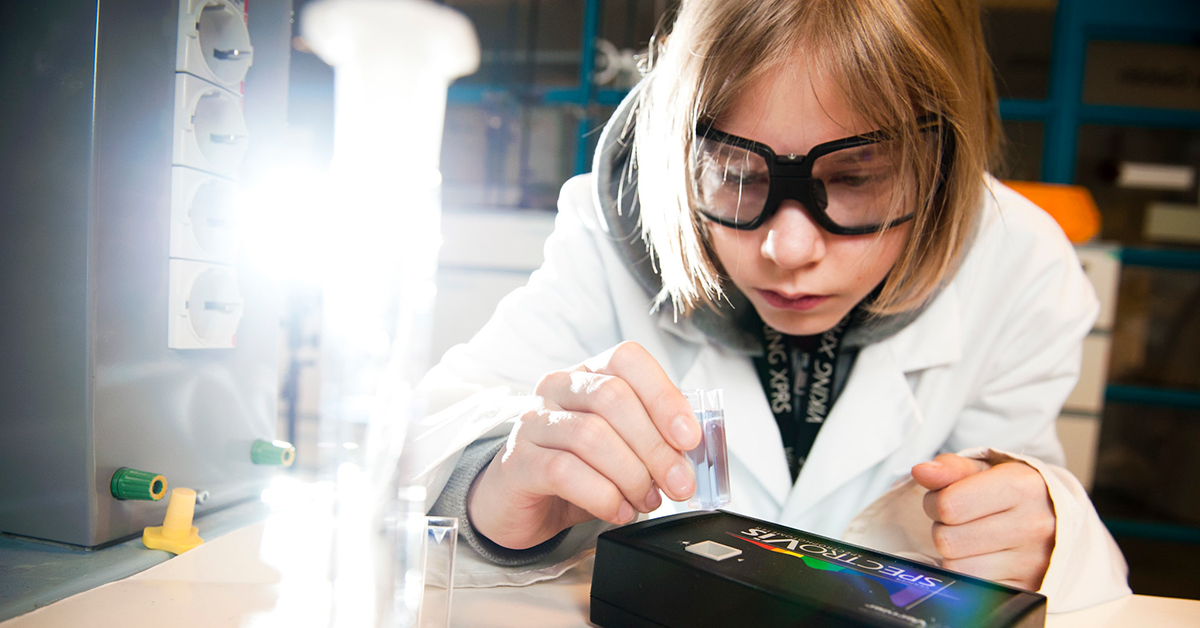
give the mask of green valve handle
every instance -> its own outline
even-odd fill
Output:
[[[117,470],[112,477],[110,483],[111,494],[118,500],[142,500],[157,501],[163,498],[167,490],[167,482],[163,475],[124,467]]]
[[[251,450],[251,459],[254,464],[290,467],[293,463],[295,458],[295,448],[289,443],[282,441],[276,441],[256,440],[253,444]]]

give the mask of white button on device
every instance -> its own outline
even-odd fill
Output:
[[[711,559],[715,561],[720,561],[741,555],[742,550],[730,547],[711,541],[703,541],[703,542],[692,544],[686,547],[686,551]]]

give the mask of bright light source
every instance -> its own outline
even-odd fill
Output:
[[[309,47],[335,69],[335,140],[328,190],[288,199],[295,204],[315,200],[322,207],[298,213],[324,217],[320,231],[327,257],[319,262],[323,290],[322,421],[370,424],[365,473],[343,465],[338,472],[339,515],[333,625],[364,625],[362,592],[372,588],[389,601],[382,608],[395,626],[408,625],[415,619],[422,587],[401,585],[420,564],[420,552],[409,551],[409,543],[423,539],[423,528],[415,536],[396,529],[399,540],[385,539],[392,555],[379,563],[381,580],[372,585],[358,579],[373,570],[353,567],[366,555],[378,557],[364,540],[377,528],[351,516],[358,500],[382,493],[396,481],[398,443],[403,443],[414,402],[409,391],[427,367],[437,254],[440,244],[440,174],[438,168],[448,83],[475,70],[479,61],[478,41],[470,22],[457,11],[427,0],[317,0],[306,5],[302,17],[302,34]],[[396,511],[395,489],[384,511]]]
[[[330,278],[329,260],[333,257],[328,234],[335,221],[334,212],[333,187],[328,174],[295,164],[262,177],[253,188],[242,190],[235,201],[238,217],[237,223],[250,264],[274,278],[285,281],[298,281],[320,285]]]
[[[321,232],[328,257],[322,261],[325,342],[339,352],[335,359],[323,362],[324,381],[341,395],[322,405],[323,417],[358,423],[367,423],[360,400],[375,393],[387,376],[383,368],[389,355],[406,366],[392,371],[414,382],[427,367],[437,254],[440,244],[440,174],[438,170],[447,90],[451,80],[475,70],[479,61],[478,42],[470,22],[457,11],[427,0],[319,0],[306,5],[302,17],[302,33],[308,46],[335,69],[335,137],[329,192],[307,195],[325,205]],[[386,419],[403,425],[407,416],[391,416]],[[403,382],[387,382],[386,386],[407,389]],[[404,438],[403,428],[392,437]]]

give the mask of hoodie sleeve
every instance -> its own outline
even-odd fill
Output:
[[[523,550],[513,550],[499,545],[475,531],[467,514],[467,496],[474,481],[487,467],[505,445],[505,437],[479,439],[465,449],[441,494],[430,511],[431,515],[457,518],[459,522],[459,536],[484,559],[498,566],[522,566],[535,563],[545,558],[562,543],[569,530],[564,530],[554,537],[534,547]]]

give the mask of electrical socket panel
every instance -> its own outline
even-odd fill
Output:
[[[231,178],[237,177],[248,147],[248,133],[242,108],[242,99],[233,93],[185,73],[175,73],[176,87],[173,146],[173,165],[185,166]]]
[[[227,264],[236,264],[238,244],[234,200],[238,187],[233,182],[214,175],[183,167],[172,167],[172,182],[170,245],[170,257]]]
[[[233,267],[189,260],[171,259],[169,277],[169,304],[168,347],[172,349],[222,349],[235,347],[238,327],[244,312],[244,302],[239,288],[236,271]]]
[[[229,0],[180,0],[179,7],[176,71],[191,74],[241,94],[241,83],[253,61],[253,55],[244,8]]]
[[[248,133],[242,106],[242,83],[253,59],[244,3],[233,0],[179,0],[172,163],[168,347],[172,349],[215,349],[236,347],[237,330],[245,308],[234,267],[237,250],[234,201],[237,187],[229,179],[237,179],[248,147]]]

